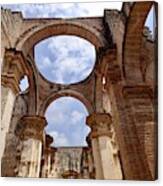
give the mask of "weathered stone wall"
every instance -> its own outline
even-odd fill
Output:
[[[156,84],[157,76],[156,72],[157,68],[156,57],[157,56],[156,52],[156,38],[153,38],[152,34],[150,32],[148,27],[145,27],[144,30],[144,32],[142,40],[141,53],[141,57],[140,66],[143,78],[143,79],[145,82],[145,84],[150,86],[153,90],[154,91]]]
[[[116,59],[116,64],[119,65],[119,66],[121,70],[121,74],[123,73],[122,70],[122,65],[123,43],[125,31],[125,18],[121,11],[111,10],[105,10],[104,15],[104,17],[106,26],[105,30],[106,28],[110,29],[110,33],[106,33],[109,37],[109,34],[111,34],[112,39],[113,37],[113,42],[116,46],[117,50]]]
[[[27,106],[25,99],[24,100],[23,95],[18,95],[15,101],[14,108],[10,125],[9,130],[6,136],[5,149],[4,154],[2,158],[2,175],[5,176],[17,176],[17,169],[19,164],[21,148],[21,142],[19,138],[15,135],[15,130],[21,117],[26,114],[27,114],[28,109]]]
[[[1,8],[1,42],[1,54],[2,60],[4,55],[5,49],[6,48],[12,48],[14,47],[14,43],[19,35],[20,30],[22,22],[22,16],[21,12],[16,13],[12,13],[11,10],[7,9],[5,9]]]
[[[47,156],[48,151],[43,151],[47,154],[45,156],[43,153],[44,160],[44,164],[43,162],[41,173],[41,177],[58,178],[62,179],[63,178],[68,178],[87,179],[94,178],[93,175],[94,168],[92,155],[90,149],[87,147],[57,147],[59,148],[55,148],[55,153],[49,149],[50,156]],[[47,163],[46,167],[43,166]]]
[[[145,144],[144,145],[145,152],[147,156],[148,162],[153,179],[156,175],[155,169],[156,171],[156,161],[157,157],[156,153],[157,149],[156,150],[157,144],[157,125],[156,120],[157,122],[156,116],[157,110],[156,99],[157,77],[156,70],[157,66],[156,62],[156,43],[154,42],[154,38],[152,38],[152,36],[149,32],[147,28],[147,32],[143,38],[142,45],[142,54],[140,63],[142,63],[143,64],[139,66],[142,70],[142,75],[146,85],[150,87],[151,89],[151,94],[146,100],[142,100],[137,104],[139,112],[145,113],[143,114],[146,115],[146,120],[143,124],[143,119],[139,118],[138,131],[138,133],[140,137],[141,143]]]

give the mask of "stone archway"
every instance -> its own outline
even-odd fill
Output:
[[[84,104],[87,109],[89,113],[90,114],[94,112],[94,109],[90,102],[80,93],[76,91],[72,90],[60,90],[62,91],[58,91],[56,94],[56,92],[52,93],[45,99],[40,107],[39,111],[39,115],[43,115],[42,116],[44,115],[47,108],[50,104],[51,103],[55,100],[61,97],[67,96],[68,98],[68,96],[73,97],[79,100]]]
[[[85,39],[89,41],[95,46],[97,50],[102,47],[106,46],[106,40],[102,34],[96,29],[87,25],[87,23],[82,23],[82,21],[75,19],[73,21],[65,20],[61,20],[49,21],[45,20],[44,22],[38,20],[31,22],[31,27],[24,31],[20,37],[21,38],[17,40],[15,44],[15,48],[17,48],[17,50],[23,50],[23,53],[26,55],[33,49],[34,45],[41,41],[42,40],[55,35],[73,35],[78,36]]]
[[[123,48],[124,52],[123,57],[123,68],[126,81],[131,84],[135,83],[136,80],[138,84],[139,83],[142,83],[143,78],[140,69],[140,56],[141,52],[142,36],[143,31],[145,22],[149,12],[153,4],[153,2],[141,2],[137,3],[133,3],[132,8],[131,6],[130,10],[126,24],[126,30]]]
[[[72,90],[63,90],[56,93],[50,94],[40,107],[39,115],[45,115],[46,119],[47,119],[48,123],[47,127],[52,128],[53,123],[54,125],[62,124],[63,128],[66,129],[68,124],[70,129],[68,134],[64,132],[68,130],[57,130],[57,128],[53,127],[53,131],[51,128],[51,132],[47,129],[45,129],[46,133],[46,137],[45,143],[43,148],[42,157],[43,160],[41,164],[42,168],[41,173],[42,177],[46,177],[66,178],[65,172],[70,172],[74,171],[78,174],[77,178],[81,178],[85,173],[88,178],[90,173],[94,178],[94,172],[93,157],[92,150],[91,146],[86,144],[88,131],[84,130],[89,127],[85,123],[87,115],[93,113],[93,107],[85,97],[80,93],[76,91]],[[60,124],[56,122],[51,123],[47,114],[47,110],[51,108],[51,104],[56,103],[59,108],[57,101],[61,100],[63,97],[65,101],[65,98],[76,98],[70,100],[74,105],[74,101],[79,102],[82,108],[78,109],[73,109],[78,112],[80,110],[84,117],[84,121],[82,118],[82,124],[80,120],[75,124],[71,124],[71,120],[68,116],[67,119],[63,124],[62,120]],[[65,138],[67,138],[69,142],[68,144],[61,144],[57,143],[57,138],[60,134],[64,134]],[[86,160],[89,164],[84,173],[80,171],[79,167],[83,167],[86,165],[82,162]],[[56,156],[55,164],[51,165],[47,159],[55,159]],[[66,110],[66,113],[64,112],[65,115],[69,115],[72,109]],[[80,138],[72,137],[75,132],[78,136],[81,132]],[[49,142],[49,138],[54,139],[55,144],[51,145],[53,141]],[[73,178],[73,175],[67,175],[67,178]],[[55,113],[59,113],[53,110],[54,117],[56,117]],[[54,130],[59,135],[54,135],[53,132]],[[52,152],[52,149],[55,149],[55,156]],[[89,155],[89,160],[84,159]],[[82,155],[84,153],[86,153],[86,157]],[[67,108],[65,102],[64,108]],[[55,167],[62,167],[62,169],[57,168]],[[72,118],[76,116],[71,115]],[[71,140],[69,138],[71,134]],[[72,138],[75,142],[72,142]],[[81,155],[83,159],[80,159]],[[68,107],[70,103],[69,99],[69,102]],[[63,108],[63,104],[61,108]]]

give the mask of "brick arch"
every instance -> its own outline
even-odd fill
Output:
[[[38,95],[38,91],[37,78],[37,74],[36,69],[34,65],[31,60],[32,59],[27,58],[26,63],[27,61],[28,67],[28,78],[30,86],[29,87],[29,101],[28,99],[29,105],[29,109],[28,114],[32,114],[31,115],[36,113],[37,112],[38,98],[37,99]]]
[[[63,35],[74,35],[85,39],[92,43],[95,47],[97,49],[106,45],[106,41],[104,37],[101,32],[94,28],[87,25],[83,23],[72,21],[65,21],[67,20],[60,21],[58,22],[57,20],[51,24],[47,23],[42,26],[41,22],[40,25],[41,26],[35,26],[37,27],[31,26],[33,27],[28,30],[30,31],[27,30],[23,33],[17,41],[16,40],[15,46],[17,49],[18,50],[22,50],[25,56],[28,55],[29,51],[39,42],[42,40],[43,40],[52,36]]]
[[[69,90],[62,90],[56,93],[56,92],[50,94],[43,102],[40,107],[39,111],[39,115],[45,116],[44,115],[46,110],[51,103],[57,99],[63,97],[71,97],[75,98],[83,103],[87,110],[89,114],[93,113],[94,110],[92,105],[89,100],[85,98],[82,94],[76,91],[68,89]]]
[[[123,57],[123,65],[124,75],[126,79],[126,81],[132,84],[133,83],[138,82],[136,83],[141,83],[142,81],[142,75],[140,69],[140,54],[142,39],[142,35],[145,22],[149,12],[153,4],[153,2],[150,2],[146,1],[148,2],[143,2],[133,3],[133,4],[130,11],[129,16],[127,19],[126,25],[126,29],[124,41],[123,52],[124,50]]]

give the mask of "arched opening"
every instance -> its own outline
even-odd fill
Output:
[[[21,78],[19,85],[21,93],[22,92],[23,92],[29,88],[29,84],[27,75],[24,75],[22,79]]]
[[[63,84],[68,84],[77,83],[85,79],[89,76],[93,69],[95,64],[96,53],[95,48],[91,43],[86,40],[76,36],[61,35],[63,36],[57,36],[46,39],[42,41],[35,46],[35,58],[36,64],[39,70],[44,77],[48,80],[56,83]]]
[[[144,31],[145,33],[144,34],[149,38],[147,39],[155,40],[156,34],[156,10],[154,5],[153,5],[150,10],[147,17],[144,25],[145,27],[145,31]]]
[[[46,128],[45,129],[47,134],[50,134],[54,139],[52,146],[60,147],[63,146],[72,146],[76,147],[83,146],[87,146],[86,140],[86,136],[87,136],[90,130],[88,126],[87,127],[85,123],[86,121],[86,117],[88,116],[88,112],[84,104],[75,98],[71,97],[62,97],[55,100],[55,101],[50,104],[46,111],[45,116],[47,120],[48,124]]]
[[[138,62],[140,62],[140,57],[142,46],[142,37],[144,29],[144,25],[149,12],[153,4],[153,2],[144,2],[140,3],[134,3],[132,8],[126,28],[125,40],[124,45],[124,53],[123,57],[124,65],[124,74],[127,81],[127,82],[134,83],[139,83],[143,81],[143,78],[142,73],[140,69],[140,65],[138,65]],[[135,55],[135,49],[138,49],[139,53],[139,55]],[[132,23],[136,21],[134,20],[137,20],[137,25]],[[142,11],[139,10],[142,9]]]

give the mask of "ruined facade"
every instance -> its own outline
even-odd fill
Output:
[[[157,93],[157,78],[155,74],[157,59],[157,25],[155,29],[155,40],[152,40],[147,28],[144,28],[144,24],[151,7],[154,6],[157,13],[157,4],[152,2],[138,2],[136,3],[123,3],[121,11],[115,10],[105,10],[103,17],[64,19],[45,18],[35,19],[25,19],[20,12],[12,12],[7,9],[1,9],[1,55],[2,59],[1,84],[1,144],[0,148],[1,170],[1,176],[26,177],[76,178],[87,179],[117,179],[140,180],[153,180],[157,178],[157,121],[156,117]],[[42,40],[49,36],[64,35],[75,35],[84,38],[92,43],[95,47],[97,56],[95,66],[93,71],[88,78],[81,82],[75,84],[65,85],[58,84],[47,81],[40,73],[36,66],[34,56],[34,46]],[[91,127],[91,132],[87,137],[88,147],[60,148],[55,148],[50,146],[53,140],[50,136],[46,134],[44,128],[48,124],[44,116],[46,109],[52,101],[63,96],[71,96],[77,98],[85,105],[88,110],[87,125]],[[25,91],[20,93],[19,83],[24,76],[28,76],[29,88]]]

